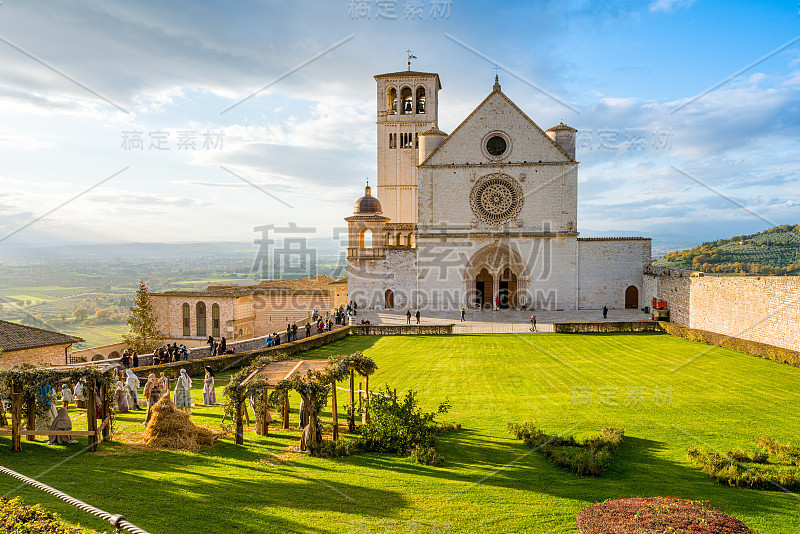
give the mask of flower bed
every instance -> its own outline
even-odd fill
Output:
[[[0,497],[0,534],[82,534],[84,531],[64,525],[57,514],[43,510],[40,505],[29,506],[24,504],[17,498],[10,500]]]
[[[666,532],[673,534],[752,534],[751,530],[739,520],[726,515],[699,502],[669,497],[640,497],[609,500],[599,504],[592,505],[580,511],[577,517],[577,526],[580,534],[605,534],[611,532],[618,534],[662,534]]]

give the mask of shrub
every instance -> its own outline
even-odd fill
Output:
[[[361,439],[357,437],[355,438],[343,438],[336,441],[324,441],[319,444],[312,441],[308,445],[309,453],[313,456],[323,458],[330,458],[348,456],[360,452],[363,448],[363,444]]]
[[[697,447],[690,447],[687,451],[687,457],[700,467],[711,478],[720,484],[737,487],[766,490],[800,490],[800,469],[798,463],[800,452],[796,447],[782,444],[776,439],[766,436],[760,436],[757,440],[757,446],[760,450],[752,455],[739,451],[730,451],[723,455]],[[773,454],[782,460],[781,462],[769,463],[769,454]],[[745,464],[759,464],[765,467],[752,467]]]
[[[407,455],[416,447],[434,447],[436,436],[439,432],[435,420],[436,415],[446,413],[451,405],[446,401],[441,404],[437,412],[433,413],[424,413],[419,408],[415,391],[409,390],[404,398],[399,401],[392,396],[390,390],[386,386],[385,395],[370,397],[370,421],[359,429],[363,439],[366,450],[377,452],[392,452],[403,455]]]
[[[619,428],[603,428],[600,436],[587,439],[582,442],[577,441],[574,436],[562,437],[548,435],[531,423],[515,424],[510,422],[508,428],[516,438],[523,440],[528,447],[536,448],[552,463],[558,467],[580,476],[600,476],[610,465],[614,455],[620,448],[624,439],[624,430]]]
[[[45,511],[39,505],[29,506],[25,505],[17,498],[10,500],[0,497],[0,532],[10,534],[83,534],[83,530],[78,529],[64,525],[58,514]]]
[[[421,447],[417,446],[412,450],[411,459],[417,463],[425,465],[440,466],[444,464],[444,457],[437,453],[433,447]]]

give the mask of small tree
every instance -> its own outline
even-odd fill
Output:
[[[165,337],[158,329],[154,308],[147,287],[142,279],[132,305],[127,323],[130,327],[129,333],[122,337],[129,348],[141,354],[150,353],[163,343]]]

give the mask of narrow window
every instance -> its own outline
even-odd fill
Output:
[[[416,91],[416,114],[425,114],[425,87],[419,87]]]
[[[191,335],[190,330],[190,306],[188,303],[184,303],[182,307],[183,332],[183,337],[188,337]]]
[[[196,335],[199,337],[205,337],[207,332],[206,327],[206,307],[203,301],[196,304],[196,318],[197,322],[196,331]]]
[[[215,303],[212,306],[212,336],[216,338],[220,338],[220,310],[219,305]]]

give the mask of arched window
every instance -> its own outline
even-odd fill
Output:
[[[407,246],[411,247],[413,245],[412,241],[413,237],[413,233],[409,233],[407,236]]]
[[[402,110],[401,114],[413,114],[413,97],[411,88],[407,87],[403,87],[401,91]]]
[[[188,303],[184,303],[182,307],[182,314],[183,336],[186,337],[191,336],[190,329],[190,306]]]
[[[396,238],[396,244],[399,246],[403,246],[403,237],[401,233],[397,233]]]
[[[216,338],[220,338],[220,309],[218,304],[214,303],[212,306],[212,336]]]
[[[416,114],[425,114],[425,87],[418,87],[416,91]]]
[[[363,249],[368,248],[372,248],[373,244],[372,243],[372,230],[366,229],[361,232],[359,242],[359,247]]]
[[[390,246],[391,244],[390,234],[388,233],[386,233],[385,238],[385,244],[386,246]]]
[[[397,114],[397,90],[393,87],[388,89],[387,94],[387,114]]]
[[[196,335],[199,337],[205,337],[207,332],[206,327],[206,306],[203,301],[196,304],[196,319],[197,323],[196,330]]]

